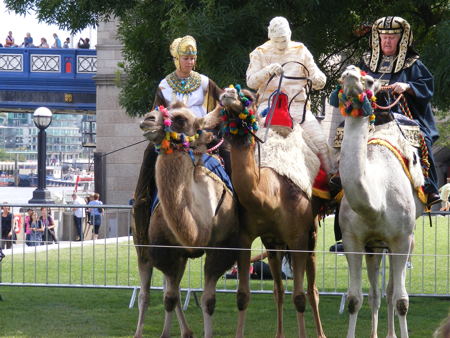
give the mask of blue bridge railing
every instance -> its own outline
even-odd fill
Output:
[[[18,48],[0,48],[0,108],[23,109],[33,109],[43,105],[51,108],[63,110],[86,110],[95,112],[95,101],[96,85],[94,79],[97,69],[97,59],[96,50],[76,49]]]

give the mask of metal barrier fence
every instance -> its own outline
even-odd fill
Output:
[[[76,231],[73,220],[72,205],[44,205],[51,208],[56,225],[57,243],[46,242],[36,246],[28,246],[24,231],[24,221],[28,207],[39,211],[41,205],[11,204],[14,214],[17,238],[11,248],[2,250],[6,256],[0,264],[0,286],[34,286],[92,288],[124,288],[133,290],[130,307],[134,304],[135,297],[140,284],[135,251],[131,233],[131,205],[103,205],[104,211],[98,239],[92,238],[92,227],[84,220],[84,239],[76,242]],[[450,217],[448,212],[421,216],[416,223],[414,252],[409,260],[411,264],[407,271],[406,284],[410,296],[427,296],[450,297]],[[329,251],[329,247],[334,244],[333,217],[327,217],[320,225],[316,252],[317,269],[316,278],[317,286],[321,294],[336,295],[342,296],[342,306],[349,281],[347,263],[344,254]],[[184,307],[188,305],[191,295],[203,290],[203,257],[189,260],[181,285],[182,290],[187,292]],[[260,278],[251,280],[251,289],[253,293],[272,293],[273,281]],[[230,275],[224,275],[217,283],[217,292],[236,292],[237,280]],[[152,289],[164,289],[163,275],[155,269],[152,279]],[[385,259],[386,253],[383,258],[380,277],[382,290],[385,289],[389,261]],[[256,239],[252,248],[252,256],[262,253],[264,249],[260,241]],[[293,280],[286,278],[285,283],[286,290],[289,294],[293,287]],[[363,270],[363,290],[367,291],[369,286],[367,278]],[[3,240],[2,245],[6,244],[8,240]],[[431,219],[433,226],[428,225]],[[90,206],[75,206],[86,208]]]

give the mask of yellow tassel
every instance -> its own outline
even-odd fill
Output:
[[[233,90],[234,87],[232,83],[231,85],[230,83],[229,88],[232,88]]]
[[[171,138],[177,140],[178,138],[178,133],[176,132],[170,132],[170,134]]]

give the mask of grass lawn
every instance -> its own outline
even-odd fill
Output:
[[[0,287],[0,293],[3,299],[0,303],[0,337],[90,337],[97,336],[120,337],[130,337],[134,334],[138,311],[136,306],[132,309],[128,309],[131,290],[80,289],[37,287]],[[410,311],[408,318],[410,337],[431,337],[433,332],[447,315],[449,310],[449,301],[445,299],[412,297],[410,301]],[[246,326],[246,337],[273,337],[275,332],[275,306],[271,295],[252,295]],[[327,337],[345,337],[348,320],[347,314],[338,314],[340,296],[321,296],[320,308],[323,325]],[[235,295],[220,293],[217,298],[217,304],[214,319],[214,332],[216,337],[234,337],[237,315],[235,303]],[[163,315],[162,292],[152,290],[150,307],[147,313],[144,335],[148,337],[158,337],[161,332],[163,323]],[[294,308],[287,296],[284,314],[286,337],[297,337],[297,327]],[[192,302],[186,312],[187,319],[197,337],[202,336],[202,325],[201,310]],[[370,311],[366,301],[360,313],[357,328],[357,337],[368,337],[370,330]],[[379,337],[385,336],[387,332],[386,323],[386,305],[384,299],[380,310]],[[314,326],[310,309],[308,305],[306,315],[308,336],[315,336]],[[172,337],[179,337],[178,325],[175,319],[172,330]],[[398,325],[396,321],[397,334],[399,334]]]
[[[84,289],[37,287],[4,287],[0,285],[0,293],[4,300],[0,305],[0,336],[133,336],[137,317],[137,308],[128,309],[131,294],[130,290]],[[99,240],[93,245],[87,242],[80,247],[63,248],[23,254],[19,249],[7,256],[0,265],[0,282],[9,283],[67,284],[72,285],[110,285],[133,286],[139,285],[136,260],[136,253],[131,240],[109,243]],[[406,285],[409,294],[436,294],[450,296],[450,234],[449,217],[433,217],[433,227],[429,227],[428,218],[419,218],[415,233],[416,244],[412,258],[413,268],[407,270]],[[331,253],[327,249],[334,243],[333,219],[329,217],[319,230],[317,249],[317,285],[321,293],[345,293],[348,285],[347,263],[344,256]],[[447,316],[450,306],[449,298],[440,298],[411,297],[408,321],[411,337],[430,337],[441,320]],[[246,333],[246,337],[271,337],[275,331],[275,306],[271,294],[254,294],[250,304]],[[233,337],[237,315],[235,299],[236,280],[221,279],[218,283],[218,289],[232,292],[218,295],[214,330],[217,337]],[[324,330],[328,337],[345,337],[348,321],[348,314],[338,314],[341,297],[321,295],[320,306]],[[151,303],[147,318],[145,335],[151,337],[159,336],[163,323],[162,295],[160,291],[152,291]],[[202,288],[202,258],[189,261],[188,270],[182,282],[182,288]],[[290,295],[286,295],[285,321],[286,337],[297,336],[297,327]],[[202,330],[201,312],[192,299],[186,317],[198,337]],[[366,299],[358,321],[357,336],[368,336],[370,331],[370,312]],[[379,334],[383,337],[386,333],[386,305],[383,297],[379,321]],[[252,280],[251,284],[252,290],[272,291],[272,281]],[[314,327],[309,307],[307,307],[308,336],[314,336]],[[162,275],[156,270],[153,275],[152,286],[162,286]],[[368,292],[367,275],[363,270],[363,291]],[[260,253],[260,243],[258,239],[254,244],[254,254]],[[178,324],[174,324],[173,336],[179,336]],[[292,291],[292,281],[288,280],[285,288]]]

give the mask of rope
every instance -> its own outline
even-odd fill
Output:
[[[429,177],[429,172],[430,166],[428,148],[426,144],[425,139],[422,134],[423,133],[419,133],[420,143],[421,160],[422,168],[423,173],[426,178]],[[399,97],[401,97],[402,101],[400,105],[399,105],[404,115],[413,120],[413,117],[406,100],[404,96],[400,95]]]
[[[422,133],[419,133],[420,145],[420,154],[422,169],[424,177],[429,177],[429,172],[430,166],[428,148]],[[399,94],[395,101],[387,107],[380,106],[375,103],[375,107],[379,109],[386,110],[390,109],[396,105],[400,102],[399,106],[403,114],[411,120],[414,120],[405,97],[403,94]],[[392,89],[392,84],[387,86],[382,86],[380,91],[388,91]]]

